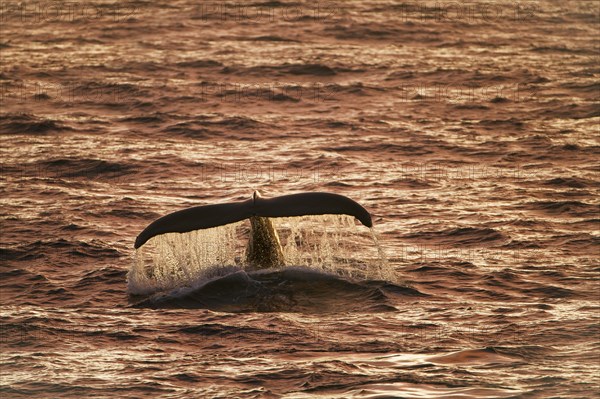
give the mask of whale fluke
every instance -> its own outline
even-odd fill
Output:
[[[272,198],[262,198],[256,191],[251,199],[239,202],[192,207],[169,214],[154,221],[141,232],[136,239],[134,247],[139,248],[151,238],[158,235],[175,232],[182,233],[224,225],[251,218],[254,237],[258,236],[258,232],[265,231],[265,222],[260,222],[261,218],[288,217],[310,215],[341,214],[353,216],[367,227],[372,227],[371,215],[361,205],[349,198],[341,195],[321,192],[293,194]]]

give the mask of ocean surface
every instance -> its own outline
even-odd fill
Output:
[[[600,398],[600,129],[600,2],[588,1],[401,2],[393,0],[228,2],[125,0],[117,3],[100,1],[1,1],[0,6],[0,398]],[[274,221],[286,246],[287,267],[252,272],[242,264],[249,223],[160,238],[153,249],[133,249],[134,238],[154,219],[182,208],[249,199],[255,189],[267,197],[314,191],[336,192],[358,201],[373,215],[373,232],[348,217],[306,217]]]

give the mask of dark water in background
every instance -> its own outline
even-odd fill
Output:
[[[458,9],[456,3],[373,1],[334,3],[283,2],[245,3],[173,1],[55,3],[2,1],[0,50],[2,189],[1,255],[0,396],[4,398],[112,397],[406,398],[587,398],[599,396],[599,180],[600,5],[591,1],[475,2]],[[194,296],[165,302],[131,302],[125,284],[136,235],[155,217],[185,207],[247,198],[255,188],[267,196],[317,190],[345,194],[369,209],[397,281],[349,280],[293,269],[256,275],[239,272],[207,285]],[[350,257],[360,258],[370,249],[356,243]]]

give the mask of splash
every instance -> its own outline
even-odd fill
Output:
[[[250,229],[247,220],[227,225],[184,233],[170,233],[154,237],[136,251],[133,263],[128,274],[128,290],[130,294],[145,295],[176,290],[185,290],[196,287],[209,280],[243,269],[247,266],[245,252]],[[393,273],[388,264],[383,250],[374,231],[357,224],[352,216],[341,215],[322,215],[271,219],[281,240],[286,266],[301,266],[353,279],[384,280],[393,281]]]
[[[387,256],[384,249],[379,240],[379,238],[373,226],[370,229],[371,237],[375,245],[378,255],[380,262],[378,263],[379,269],[378,271],[380,280],[386,280],[392,282],[400,282],[396,278],[395,274],[393,270],[389,265]]]
[[[197,285],[199,283],[224,274],[229,271],[241,268],[240,260],[236,258],[238,240],[238,232],[242,222],[202,230],[198,230],[182,234],[178,233],[169,233],[153,237],[144,245],[136,250],[133,263],[128,273],[127,279],[129,294],[144,295]]]
[[[304,266],[345,277],[360,279],[384,279],[382,268],[387,262],[383,257],[385,253],[377,251],[378,243],[373,247],[374,241],[369,229],[356,223],[354,217],[343,215],[323,215],[319,216],[293,217],[272,219],[280,237],[287,265]]]

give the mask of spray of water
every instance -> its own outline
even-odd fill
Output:
[[[128,274],[128,290],[130,294],[144,295],[175,290],[184,290],[198,286],[211,279],[246,268],[245,253],[249,230],[249,223],[245,221],[214,228],[183,233],[170,233],[154,237],[136,251],[134,261]],[[373,230],[357,224],[353,217],[342,215],[323,215],[272,219],[275,228],[279,234],[287,266],[301,266],[354,279],[372,279],[393,281],[393,273],[388,265],[384,252]]]

